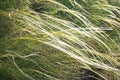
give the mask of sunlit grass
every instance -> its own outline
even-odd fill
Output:
[[[0,15],[1,26],[0,33],[0,70],[5,70],[1,73],[4,80],[12,80],[10,79],[19,80],[23,80],[27,79],[32,80],[71,80],[69,79],[77,80],[92,79],[92,77],[99,80],[119,80],[120,74],[119,65],[120,67],[119,59],[120,45],[119,47],[120,41],[119,42],[120,36],[120,21],[119,14],[120,16],[119,6],[113,5],[106,0],[102,1],[98,0],[80,0],[82,1],[76,0],[29,0],[31,1],[26,0],[24,1],[18,0],[19,6],[16,5],[16,1],[11,2],[9,1],[3,1],[0,5],[1,6]],[[109,31],[105,31],[101,30],[101,27],[111,27],[113,34]],[[6,75],[8,78],[3,77]],[[115,36],[115,40],[113,36]],[[6,74],[5,73],[6,70]]]

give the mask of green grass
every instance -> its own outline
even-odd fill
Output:
[[[116,1],[108,0],[51,0],[13,0],[11,1],[7,0],[0,3],[0,43],[0,78],[3,80],[119,80],[120,76],[120,72],[119,68],[120,64],[119,61],[120,45],[120,11],[119,7],[120,1],[114,0]],[[110,31],[104,31],[100,30],[100,27],[110,27],[114,30]],[[88,30],[84,29],[88,27]]]

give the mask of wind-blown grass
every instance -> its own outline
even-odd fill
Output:
[[[17,1],[15,0],[11,1],[7,0],[9,1],[4,1],[0,3],[1,8],[0,13],[1,28],[0,31],[0,64],[1,76],[5,80],[23,80],[27,79],[32,80],[71,80],[69,79],[78,80],[92,79],[105,80],[119,80],[120,74],[119,66],[120,66],[119,60],[120,44],[119,40],[120,34],[119,32],[120,28],[120,17],[120,10],[118,4],[114,5],[110,0],[99,1],[101,0],[42,0],[32,0],[28,1],[28,0],[23,1],[19,0]],[[113,29],[112,33],[108,31],[102,31],[100,27],[110,27]],[[20,3],[17,7],[18,1]]]

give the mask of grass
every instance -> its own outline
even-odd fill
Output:
[[[119,36],[120,36],[119,29],[120,23],[119,1],[103,0],[105,1],[97,0],[40,0],[23,0],[25,1],[17,0],[8,1],[4,1],[0,3],[0,27],[1,25],[0,34],[0,78],[3,80],[43,80],[71,80],[69,79],[76,80],[119,80],[120,74],[119,65],[120,67],[119,58],[120,48],[119,43],[120,45]],[[110,32],[108,31],[102,31],[99,27],[110,27],[114,30]],[[84,29],[88,27],[88,30]]]

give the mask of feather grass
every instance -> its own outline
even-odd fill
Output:
[[[8,73],[13,79],[18,80],[26,79],[35,80],[39,79],[48,80],[69,80],[71,75],[73,80],[82,80],[87,78],[92,79],[94,78],[100,80],[119,80],[120,74],[119,65],[120,67],[119,58],[114,51],[116,50],[119,54],[119,37],[117,43],[113,37],[112,39],[110,32],[100,30],[100,27],[111,27],[115,36],[120,36],[119,29],[119,7],[111,4],[107,0],[103,1],[97,0],[87,0],[89,1],[81,0],[82,1],[76,0],[59,0],[61,1],[55,0],[33,0],[27,1],[29,0],[23,1],[19,0],[20,6],[16,7],[16,1],[8,1],[10,0],[0,3],[2,5],[0,13],[1,26],[0,33],[1,38],[0,39],[0,59],[2,67],[0,69],[7,69]],[[79,70],[85,69],[81,74],[78,70]],[[71,71],[77,71],[78,75],[74,72],[72,75]],[[56,60],[51,61],[52,59],[50,57]],[[63,61],[68,61],[68,64]],[[32,6],[36,4],[39,6]],[[8,72],[11,70],[12,74]],[[4,5],[8,3],[10,5]],[[88,76],[86,74],[88,70]],[[58,57],[53,57],[55,55]],[[116,49],[112,48],[115,47]],[[61,59],[58,58],[61,57]],[[75,67],[76,68],[70,68]],[[101,11],[99,12],[96,11]],[[8,63],[3,63],[6,62]]]

